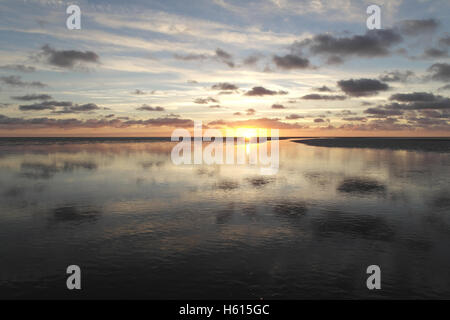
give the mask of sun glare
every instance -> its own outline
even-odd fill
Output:
[[[256,128],[238,128],[237,132],[237,136],[239,137],[243,137],[247,139],[258,136]]]

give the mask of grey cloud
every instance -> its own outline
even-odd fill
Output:
[[[450,109],[450,98],[447,98],[441,97],[433,101],[417,101],[406,103],[393,103],[383,106],[383,107],[387,109],[398,110],[413,110],[432,109],[436,109],[441,110],[446,109]]]
[[[192,127],[194,124],[192,120],[188,119],[172,118],[168,117],[143,120],[128,120],[124,121],[117,119],[91,119],[83,120],[72,118],[68,119],[38,118],[27,119],[19,118],[11,118],[0,114],[0,128],[15,129],[40,128],[63,128],[67,129],[76,128],[96,128],[107,127],[124,128],[132,126],[157,127],[167,126],[170,127]]]
[[[198,98],[194,100],[194,103],[199,104],[207,104],[211,102],[215,103],[219,103],[220,102],[216,99],[211,97],[206,97],[208,98]]]
[[[450,64],[444,63],[435,63],[428,68],[428,72],[432,73],[431,74],[431,78],[438,81],[449,82],[450,80]]]
[[[33,111],[50,110],[54,110],[56,106],[57,107],[70,107],[73,105],[72,102],[68,101],[55,101],[51,100],[53,101],[46,101],[29,105],[20,105],[19,108],[22,111]]]
[[[276,54],[273,58],[273,61],[279,68],[288,70],[293,69],[304,69],[309,68],[311,67],[309,59],[301,57],[296,55],[290,54],[283,56],[278,56]]]
[[[246,65],[254,65],[261,59],[261,55],[257,54],[254,54],[247,57],[243,60],[243,63]]]
[[[336,113],[336,116],[346,116],[355,115],[358,113],[353,112],[350,110],[342,110],[338,113]]]
[[[388,110],[381,108],[369,108],[365,110],[364,113],[373,115],[378,116],[384,117],[391,116],[396,116],[401,115],[404,113],[400,110]]]
[[[138,95],[144,95],[147,93],[139,89],[136,89],[133,93],[133,94]]]
[[[424,19],[422,20],[404,20],[399,23],[398,27],[401,33],[408,36],[414,36],[420,34],[432,33],[435,32],[439,25],[439,22],[435,19]]]
[[[439,39],[439,45],[444,46],[450,46],[450,35],[446,35],[446,36]]]
[[[174,58],[178,60],[186,61],[205,60],[209,58],[210,58],[210,56],[205,54],[189,54],[185,55],[179,54],[174,54]]]
[[[220,125],[226,125],[230,127],[243,127],[247,126],[264,128],[281,129],[291,129],[306,128],[308,127],[297,123],[287,123],[283,122],[278,118],[259,118],[257,119],[253,119],[237,121],[226,121],[220,120]],[[212,125],[212,123],[208,123],[208,125]]]
[[[256,112],[256,110],[252,108],[250,108],[246,110],[246,114],[249,115],[254,115]]]
[[[48,45],[44,45],[41,49],[40,56],[44,56],[48,64],[63,68],[68,68],[70,69],[76,66],[77,63],[99,63],[99,57],[96,53],[92,51],[88,51],[66,50],[57,50],[52,48]]]
[[[260,86],[256,86],[258,87],[254,87],[250,90],[245,93],[246,96],[255,96],[274,95],[284,95],[288,93],[289,92],[283,91],[276,91],[270,90]]]
[[[287,108],[283,105],[279,104],[274,104],[270,107],[273,109],[285,109]]]
[[[225,51],[219,48],[217,48],[215,52],[216,56],[215,55],[216,59],[217,59],[226,64],[230,67],[234,67],[234,62],[231,60],[233,59],[232,55]]]
[[[420,113],[424,116],[428,118],[442,118],[449,119],[450,117],[450,111],[448,110],[436,111],[438,110],[420,110]]]
[[[137,108],[136,110],[143,111],[156,111],[161,112],[159,111],[164,111],[166,110],[162,107],[158,106],[154,107],[150,106],[143,104],[145,105],[141,105],[143,106]]]
[[[325,122],[325,120],[321,118],[318,118],[314,119],[314,122],[317,123],[321,123]]]
[[[292,114],[285,117],[285,119],[289,120],[293,120],[300,119],[304,118],[304,116],[296,114]]]
[[[9,65],[6,65],[0,66],[0,69],[5,70],[11,71],[26,72],[24,73],[35,72],[36,70],[36,68],[31,66],[27,66],[22,64],[13,64]]]
[[[335,65],[342,64],[344,61],[345,60],[341,57],[334,55],[330,56],[329,56],[326,61],[326,64],[331,65]]]
[[[402,71],[394,70],[396,71],[386,72],[379,77],[380,80],[386,82],[405,82],[415,75],[414,72],[408,70],[406,71]]]
[[[438,89],[439,91],[450,90],[450,84],[446,85],[442,87],[441,87]]]
[[[217,48],[214,55],[204,54],[188,54],[184,55],[180,54],[175,54],[174,57],[175,59],[185,61],[195,61],[214,60],[219,61],[226,64],[227,65],[231,68],[235,66],[232,55],[222,49],[218,48]]]
[[[29,95],[17,96],[13,96],[10,98],[17,100],[25,101],[40,100],[49,100],[53,98],[50,95],[46,94],[27,94]]]
[[[324,85],[324,86],[316,88],[313,90],[320,92],[333,92],[333,90],[328,87]]]
[[[93,103],[88,103],[86,104],[79,105],[77,104],[72,106],[64,107],[63,109],[55,111],[52,112],[54,113],[66,114],[71,113],[90,112],[97,110],[98,110],[102,109],[95,104]],[[109,109],[107,108],[102,108],[105,109]]]
[[[379,91],[385,91],[389,89],[388,85],[378,80],[372,79],[367,79],[363,78],[361,79],[356,79],[344,80],[338,81],[338,85],[347,95],[356,97],[365,96],[377,95]]]
[[[347,121],[360,121],[364,122],[368,120],[367,119],[366,117],[348,117],[346,118],[342,118],[342,120]]]
[[[335,60],[334,62],[339,62],[336,58],[341,58],[348,56],[374,57],[379,56],[385,56],[390,54],[390,48],[402,42],[402,36],[392,29],[382,29],[378,30],[369,30],[363,35],[356,35],[349,37],[338,37],[328,34],[320,34],[308,39],[294,43],[293,48],[306,48],[313,54],[325,55]]]
[[[40,87],[38,88],[46,87],[47,85],[43,83],[38,81],[26,82],[22,81],[20,76],[16,76],[13,75],[9,76],[4,76],[0,77],[0,81],[7,85],[19,87]]]
[[[423,56],[426,58],[438,58],[447,57],[448,55],[448,54],[447,50],[443,49],[431,48],[429,48],[425,50]]]
[[[394,94],[390,96],[389,100],[404,102],[423,101],[436,101],[442,98],[442,96],[435,96],[435,95],[431,93],[421,92],[415,92],[411,93],[402,94],[404,93],[402,93]]]
[[[302,97],[301,98],[301,99],[310,100],[344,100],[348,97],[341,95],[327,95],[313,94],[309,94]]]
[[[230,91],[234,91],[240,89],[235,85],[230,83],[226,83],[226,82],[224,83],[219,83],[212,86],[211,89],[216,90]]]

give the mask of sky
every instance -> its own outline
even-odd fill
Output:
[[[372,1],[350,0],[250,0],[204,0],[182,1],[168,0],[88,1],[0,0],[0,136],[169,136],[177,128],[193,129],[194,121],[201,121],[204,128],[227,130],[232,133],[241,128],[279,129],[281,136],[450,136],[450,2],[446,0],[412,0]],[[67,6],[77,4],[81,11],[81,30],[71,30],[66,27]],[[381,7],[381,29],[368,30],[366,9],[371,3]]]

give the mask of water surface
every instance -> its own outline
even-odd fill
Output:
[[[275,176],[262,176],[257,165],[173,165],[169,156],[175,143],[158,140],[59,139],[3,140],[0,145],[0,298],[151,298],[155,299],[236,298],[265,299],[346,298],[450,298],[450,153],[364,148],[342,148],[310,146],[285,140],[280,142],[280,169]],[[65,269],[73,263],[82,268],[82,291],[67,291]],[[366,267],[373,264],[380,265],[382,272],[382,290],[374,292],[366,289]]]

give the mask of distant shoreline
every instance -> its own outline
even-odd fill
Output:
[[[292,142],[305,144],[309,146],[341,148],[360,148],[379,149],[402,150],[437,152],[450,152],[450,138],[405,138],[400,138],[316,138],[300,140],[291,140]]]

